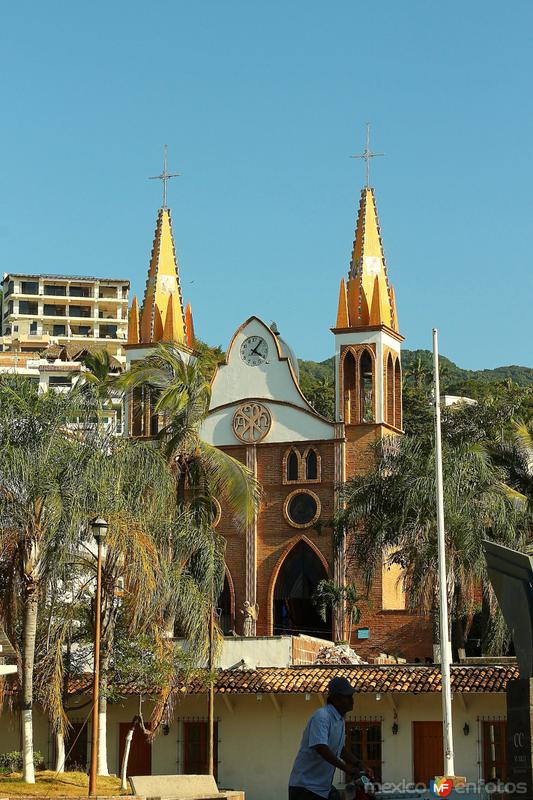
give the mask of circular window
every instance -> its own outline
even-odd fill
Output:
[[[313,492],[297,490],[291,493],[286,499],[284,507],[284,511],[286,519],[293,527],[304,528],[311,526],[319,517],[321,508],[319,498]]]
[[[251,402],[241,405],[236,411],[233,418],[233,430],[237,438],[248,444],[256,443],[262,440],[269,432],[272,422],[271,415],[267,408],[259,403]]]

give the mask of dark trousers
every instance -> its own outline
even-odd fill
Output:
[[[324,798],[302,787],[289,786],[289,800],[324,800]]]

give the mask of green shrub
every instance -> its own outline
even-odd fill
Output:
[[[23,766],[23,761],[22,752],[18,751],[14,751],[7,753],[0,753],[0,772],[6,773],[17,772],[22,772]],[[44,763],[42,755],[39,751],[34,751],[33,756],[33,760],[35,768],[40,769],[44,768]]]

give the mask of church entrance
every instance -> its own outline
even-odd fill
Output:
[[[282,565],[275,584],[273,604],[274,635],[290,635],[305,634],[330,640],[332,634],[331,615],[329,611],[325,622],[321,619],[312,601],[313,595],[320,581],[327,578],[327,574],[322,563],[312,548],[301,540],[289,553]]]

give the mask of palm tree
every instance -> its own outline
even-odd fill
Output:
[[[374,455],[376,467],[366,475],[356,476],[345,485],[343,492],[345,507],[338,518],[338,530],[347,529],[352,534],[349,538],[349,559],[369,586],[376,572],[381,570],[384,554],[388,554],[388,562],[400,565],[404,571],[404,584],[409,608],[429,612],[435,609],[438,585],[434,455],[431,441],[405,437],[381,440],[376,446]],[[504,482],[505,474],[492,463],[485,448],[480,445],[445,445],[443,451],[444,493],[448,582],[448,593],[457,646],[463,648],[476,607],[476,598],[481,590],[484,603],[491,611],[486,648],[492,652],[502,651],[506,634],[487,576],[481,540],[488,538],[513,547],[521,547],[527,534],[527,519],[523,503],[517,501]]]
[[[343,611],[348,617],[348,644],[351,645],[351,638],[353,625],[358,623],[359,615],[357,604],[360,600],[354,583],[338,584],[333,579],[323,579],[318,583],[312,599],[322,620],[326,622],[328,608],[332,613],[335,620],[335,642],[341,641],[343,623],[342,619]]]
[[[102,615],[100,675],[98,775],[108,775],[106,734],[108,678],[113,649],[117,618],[120,611],[132,631],[141,633],[149,627],[158,628],[160,617],[154,598],[158,596],[158,586],[165,571],[160,559],[158,542],[168,540],[175,518],[175,484],[167,463],[158,450],[147,444],[128,439],[109,436],[93,438],[93,456],[86,471],[89,503],[96,513],[105,517],[108,523],[105,558],[102,567]],[[96,571],[96,555],[90,543],[86,543],[84,557],[79,560],[86,575]],[[71,553],[74,561],[77,554]]]
[[[208,648],[209,621],[222,586],[225,542],[222,537],[216,535],[211,526],[214,499],[220,501],[239,527],[252,519],[259,502],[259,486],[245,465],[202,439],[199,431],[209,409],[211,387],[208,375],[212,374],[213,366],[211,357],[205,365],[201,356],[185,357],[176,345],[164,342],[142,361],[136,363],[117,380],[117,386],[130,391],[142,386],[151,396],[153,412],[162,423],[157,439],[176,476],[176,494],[177,510],[182,523],[181,534],[170,538],[166,545],[165,561],[167,573],[162,590],[167,595],[166,622],[170,633],[180,619],[186,621],[185,634],[193,637],[199,650]],[[172,679],[154,712],[155,725],[170,714],[172,698]],[[195,628],[191,628],[194,619],[183,611],[190,605],[190,598],[194,598],[197,609],[204,609],[194,616]]]
[[[122,413],[123,403],[122,392],[116,390],[115,383],[117,375],[121,371],[120,364],[104,349],[93,353],[88,351],[83,358],[83,362],[86,369],[82,372],[79,384],[81,391],[95,402],[98,417],[101,418],[105,412]],[[117,432],[115,424],[112,432]]]
[[[23,771],[24,781],[35,783],[33,759],[33,679],[38,611],[50,577],[57,568],[56,556],[59,549],[78,540],[80,525],[86,511],[83,479],[89,453],[74,436],[68,435],[66,424],[80,413],[76,394],[40,393],[29,381],[3,378],[0,382],[0,580],[3,590],[0,615],[12,640],[16,641],[17,619],[20,623],[21,635],[18,644],[21,663]]]
[[[533,514],[533,419],[528,421],[515,421],[510,431],[504,432],[500,439],[491,447],[491,453],[496,462],[502,466],[507,472],[507,484],[527,501],[530,514]]]
[[[205,375],[201,358],[185,358],[177,345],[164,343],[143,360],[136,363],[116,381],[117,385],[128,390],[141,386],[147,387],[154,398],[153,410],[162,420],[162,426],[157,435],[163,451],[177,474],[177,500],[179,508],[201,509],[204,514],[211,514],[213,497],[223,501],[237,522],[243,524],[252,518],[259,501],[259,488],[246,466],[226,453],[201,439],[200,429],[209,409],[211,386]]]

